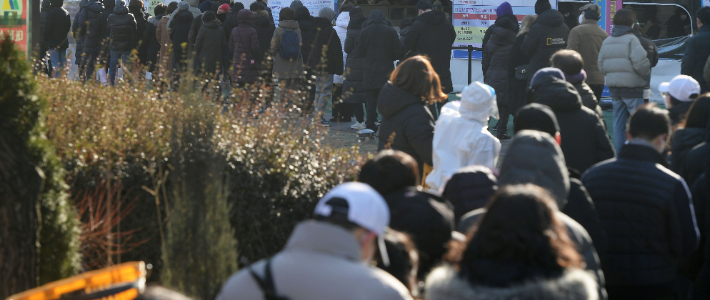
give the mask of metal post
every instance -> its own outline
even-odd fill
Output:
[[[467,49],[468,51],[468,85],[470,85],[472,81],[472,55],[473,47],[472,45],[468,45]]]

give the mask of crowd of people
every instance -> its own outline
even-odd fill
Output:
[[[178,76],[193,55],[196,73],[219,75],[229,83],[244,87],[275,78],[283,90],[300,91],[302,107],[318,125],[355,120],[354,129],[371,129],[379,135],[379,153],[363,165],[356,181],[337,185],[318,202],[313,218],[297,225],[282,253],[253,264],[228,279],[217,299],[710,299],[710,140],[710,94],[705,79],[710,47],[710,6],[697,11],[698,34],[688,40],[680,75],[660,85],[666,110],[649,102],[651,68],[659,61],[656,47],[640,28],[633,10],[622,9],[616,12],[610,37],[597,24],[602,9],[592,2],[580,8],[582,23],[570,30],[563,15],[546,0],[536,0],[535,15],[523,16],[521,24],[507,1],[498,7],[495,23],[487,30],[483,42],[483,82],[473,82],[462,91],[460,101],[447,101],[452,88],[449,60],[456,34],[450,21],[427,0],[418,0],[419,17],[403,23],[399,33],[379,9],[366,16],[360,7],[344,4],[339,13],[324,7],[314,16],[297,0],[279,12],[277,27],[267,6],[257,1],[246,10],[242,4],[192,0],[156,6],[155,17],[146,17],[140,0],[106,2],[87,0],[72,25],[59,0],[52,1],[43,29],[52,66],[61,67],[66,41],[58,37],[73,28],[85,80],[94,79],[93,61],[109,60],[108,69],[96,72],[103,82],[114,84],[117,66],[131,64],[127,59],[133,51],[155,76]],[[613,105],[613,124],[606,124],[599,103],[604,85],[608,86]],[[333,102],[333,120],[322,119],[328,101]],[[507,152],[499,163],[502,139],[511,139]],[[514,137],[507,136],[507,122],[513,115]],[[110,55],[104,56],[102,39],[109,38]],[[487,127],[492,117],[499,120],[494,130]]]

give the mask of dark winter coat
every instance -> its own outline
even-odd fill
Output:
[[[314,17],[308,14],[307,10],[297,10],[295,16],[295,20],[298,22],[302,40],[301,43],[301,48],[302,56],[304,60],[304,67],[307,66],[306,62],[306,58],[311,56],[310,55],[311,46],[315,37],[315,33],[313,25]]]
[[[355,52],[356,47],[359,41],[359,37],[363,23],[367,20],[364,18],[359,19],[351,19],[347,29],[344,51],[348,54],[345,66],[343,86],[343,102],[354,104],[364,103],[364,90],[363,85],[364,63],[364,57]]]
[[[708,84],[704,79],[703,74],[704,67],[707,60],[710,55],[710,26],[704,26],[698,29],[698,34],[692,37],[685,42],[686,50],[682,60],[681,74],[688,75],[692,77],[700,83],[701,91],[703,93],[710,91]]]
[[[313,26],[314,38],[310,47],[310,53],[308,57],[304,57],[304,63],[316,74],[331,74],[342,75],[343,69],[342,49],[340,40],[330,20],[318,17],[314,19]]]
[[[657,46],[653,41],[645,37],[639,30],[634,30],[634,33],[639,40],[639,41],[646,51],[647,53],[647,57],[651,65],[651,69],[657,65],[659,59]],[[650,80],[648,85],[644,88],[650,89]]]
[[[229,57],[227,51],[227,41],[219,21],[215,19],[207,23],[202,25],[195,42],[195,52],[196,62],[200,68],[196,68],[197,70],[201,69],[204,73],[213,75],[220,71],[221,67],[224,63],[225,59]]]
[[[706,284],[710,281],[710,240],[708,237],[710,234],[710,164],[706,163],[703,174],[696,180],[691,189],[694,206],[700,232],[700,244],[699,248],[689,261],[689,264],[694,264],[697,269],[697,276],[695,282],[695,299],[710,299],[710,285]]]
[[[99,52],[101,56],[102,63],[109,63],[110,51],[111,46],[110,39],[110,32],[108,26],[108,17],[113,14],[113,10],[115,7],[115,1],[105,1],[104,6],[104,11],[99,15],[98,20],[98,29],[102,34],[102,39],[101,39]]]
[[[254,83],[258,77],[258,65],[255,63],[258,58],[260,46],[256,30],[251,27],[253,23],[253,14],[250,10],[244,9],[239,11],[238,15],[240,22],[239,26],[233,29],[229,41],[229,48],[232,55],[234,77],[237,82],[250,83]],[[253,59],[254,64],[251,63]]]
[[[521,47],[524,40],[527,36],[527,32],[517,36],[513,44],[508,65],[508,87],[509,99],[508,108],[511,113],[515,114],[519,108],[525,105],[526,100],[527,80],[519,80],[515,78],[516,67],[526,65],[530,63],[531,56],[523,52]]]
[[[404,51],[410,51],[408,56],[421,55],[427,55],[434,69],[439,76],[443,90],[446,93],[453,91],[450,69],[451,53],[452,47],[457,35],[450,20],[447,19],[445,13],[437,10],[433,10],[422,14],[418,17],[412,25],[404,40]]]
[[[580,96],[583,105],[593,111],[603,120],[603,112],[599,106],[596,97],[594,93],[584,80],[572,84],[575,88]]]
[[[704,142],[695,146],[687,153],[685,158],[682,162],[681,168],[679,173],[687,182],[692,183],[702,174],[704,164],[710,161],[710,123],[709,121],[706,130],[706,137]]]
[[[679,173],[684,162],[688,152],[690,152],[693,147],[705,141],[706,130],[703,128],[679,128],[674,134],[671,142],[670,169],[675,172]],[[691,162],[694,164],[698,162]],[[693,183],[690,181],[689,185]]]
[[[567,198],[567,203],[560,211],[579,223],[588,232],[601,263],[606,259],[606,254],[608,247],[608,238],[600,219],[593,201],[587,190],[578,178],[570,178],[570,189]]]
[[[401,47],[396,30],[390,26],[383,13],[379,10],[373,10],[369,15],[367,20],[363,24],[356,51],[358,55],[364,58],[363,89],[381,89],[387,82],[391,73],[394,69],[393,62],[399,59],[401,54]],[[431,157],[429,154],[429,162],[431,162]]]
[[[158,55],[160,51],[160,43],[157,38],[156,32],[160,21],[163,15],[157,15],[157,16],[149,18],[143,37],[143,40],[146,45],[146,58],[145,62],[149,67],[151,71],[156,64]]]
[[[538,15],[536,22],[531,27],[529,32],[522,44],[521,48],[524,53],[531,56],[530,66],[528,70],[528,82],[539,69],[550,66],[550,59],[553,54],[559,50],[566,49],[569,29],[564,22],[564,18],[562,14],[556,10],[550,9]]]
[[[510,21],[502,24],[514,24],[515,28],[514,30],[516,33],[519,32],[519,24],[516,15],[505,15],[496,19],[494,24],[490,25],[486,30],[484,34],[484,37],[482,41],[482,49],[486,49],[485,48],[494,30],[498,27],[497,23],[502,19],[506,19]],[[487,72],[487,66],[482,66],[484,77]]]
[[[460,170],[449,179],[444,187],[443,194],[454,206],[455,222],[457,225],[457,231],[467,234],[473,224],[464,224],[460,221],[467,213],[477,209],[482,208],[488,203],[491,197],[497,191],[497,179],[490,169],[480,166],[468,166],[465,171]],[[467,170],[470,168],[480,168],[476,169]]]
[[[71,29],[71,18],[67,10],[63,9],[63,0],[47,0],[51,2],[51,8],[47,14],[45,23],[46,22],[43,34],[45,40],[47,44],[48,49],[52,50],[53,49],[66,50],[68,47],[68,34]]]
[[[181,11],[174,15],[172,22],[169,22],[169,26],[170,37],[172,42],[173,48],[173,56],[178,55],[182,56],[187,53],[190,53],[192,49],[192,45],[188,43],[189,32],[194,18],[192,13],[188,10],[184,11]],[[183,46],[187,50],[183,53]],[[183,59],[180,56],[179,59]],[[182,44],[186,44],[185,46]]]
[[[482,63],[483,69],[487,70],[484,77],[484,82],[494,88],[496,95],[498,106],[507,106],[510,95],[508,92],[509,79],[508,74],[508,68],[511,52],[516,35],[515,31],[516,27],[509,18],[500,18],[496,20],[497,26],[493,29],[489,40],[484,49]]]
[[[421,173],[424,163],[433,166],[432,157],[432,145],[434,130],[434,118],[422,98],[411,95],[391,84],[387,83],[381,90],[377,103],[377,109],[382,116],[382,120],[379,129],[379,142],[378,151],[384,149],[386,144],[390,144],[391,149],[402,151],[412,156],[417,162]],[[389,142],[394,133],[394,138]]]
[[[258,11],[255,15],[253,27],[256,30],[259,42],[258,60],[260,63],[264,61],[266,57],[274,55],[270,53],[270,45],[275,29],[274,23],[271,23],[267,13],[261,15]]]
[[[47,21],[47,17],[49,12],[50,9],[51,11],[51,2],[48,0],[42,2],[41,6],[40,19],[41,46],[40,55],[40,57],[43,57],[46,52],[47,48],[47,45],[45,33],[45,25]]]
[[[82,49],[82,53],[90,53],[99,49],[103,38],[103,33],[100,28],[99,21],[99,17],[104,10],[103,4],[99,1],[95,0],[91,0],[83,7],[82,7],[77,16],[77,22],[73,26],[78,26],[78,30],[74,31],[79,33],[74,37],[80,39],[81,39]]]
[[[688,190],[682,178],[664,167],[664,159],[652,146],[630,143],[622,147],[617,158],[611,159],[594,166],[583,176],[582,181],[593,200],[609,240],[609,245],[603,267],[608,286],[653,285],[661,285],[670,284],[675,278],[678,265],[678,260],[691,254],[697,246],[696,227]]]
[[[129,13],[126,6],[116,6],[113,11],[113,13],[108,17],[107,24],[111,41],[111,51],[131,51],[135,46],[134,42],[136,41],[137,29],[137,24],[133,15]]]
[[[225,36],[230,36],[233,29],[239,25],[238,20],[238,11],[233,10],[235,9],[230,9],[230,12],[228,12],[224,22],[223,22],[222,26],[224,30],[225,34]],[[270,35],[269,39],[269,41],[271,37]]]
[[[133,7],[129,7],[129,12],[134,16],[136,23],[136,28],[137,30],[134,36],[134,46],[138,52],[138,57],[141,62],[145,62],[146,60],[147,42],[144,38],[144,33],[147,27],[148,19],[151,16],[139,8]]]
[[[202,20],[203,14],[200,14],[192,20],[189,33],[188,36],[188,45],[189,45],[191,49],[193,49],[198,34],[202,26]]]
[[[555,113],[560,127],[561,141],[561,148],[564,154],[567,166],[582,173],[594,164],[614,157],[614,151],[609,137],[606,132],[601,119],[595,112],[583,106],[579,95],[572,85],[550,75],[533,86],[533,98],[534,102],[549,106]]]
[[[448,248],[448,243],[451,238],[451,234],[454,229],[454,219],[453,206],[439,195],[432,191],[421,191],[414,187],[411,187],[392,192],[383,196],[388,205],[390,213],[390,220],[389,227],[395,230],[407,233],[412,239],[419,253],[419,262],[418,277],[423,280],[432,268],[440,263]]]

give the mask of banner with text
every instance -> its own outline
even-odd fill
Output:
[[[23,51],[27,55],[28,45],[28,23],[29,19],[28,17],[29,11],[28,0],[0,0],[0,40],[10,39],[16,43],[22,52]]]
[[[489,26],[495,23],[496,17],[496,8],[506,0],[453,0],[453,25],[457,33],[457,37],[453,47],[470,45],[481,48],[484,35]],[[534,7],[536,0],[507,0],[513,8],[513,12],[516,16],[519,23],[528,14],[535,14]],[[553,8],[557,8],[557,0],[551,0],[550,3]]]
[[[599,26],[603,29],[610,35],[613,28],[613,18],[618,10],[622,9],[622,0],[595,0],[595,3],[600,6],[601,10],[601,14],[600,19],[598,22]]]
[[[329,7],[337,11],[335,8],[335,0],[301,0],[302,4],[309,10],[311,16],[317,17],[320,9],[325,7]],[[289,6],[293,0],[269,0],[267,5],[271,8],[275,23],[278,27],[278,17],[281,9]]]

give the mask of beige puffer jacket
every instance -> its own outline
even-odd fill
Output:
[[[628,89],[643,88],[649,84],[651,67],[645,50],[629,26],[617,26],[612,30],[612,35],[603,41],[597,62],[600,71],[605,75],[606,81],[606,85],[611,89]]]

